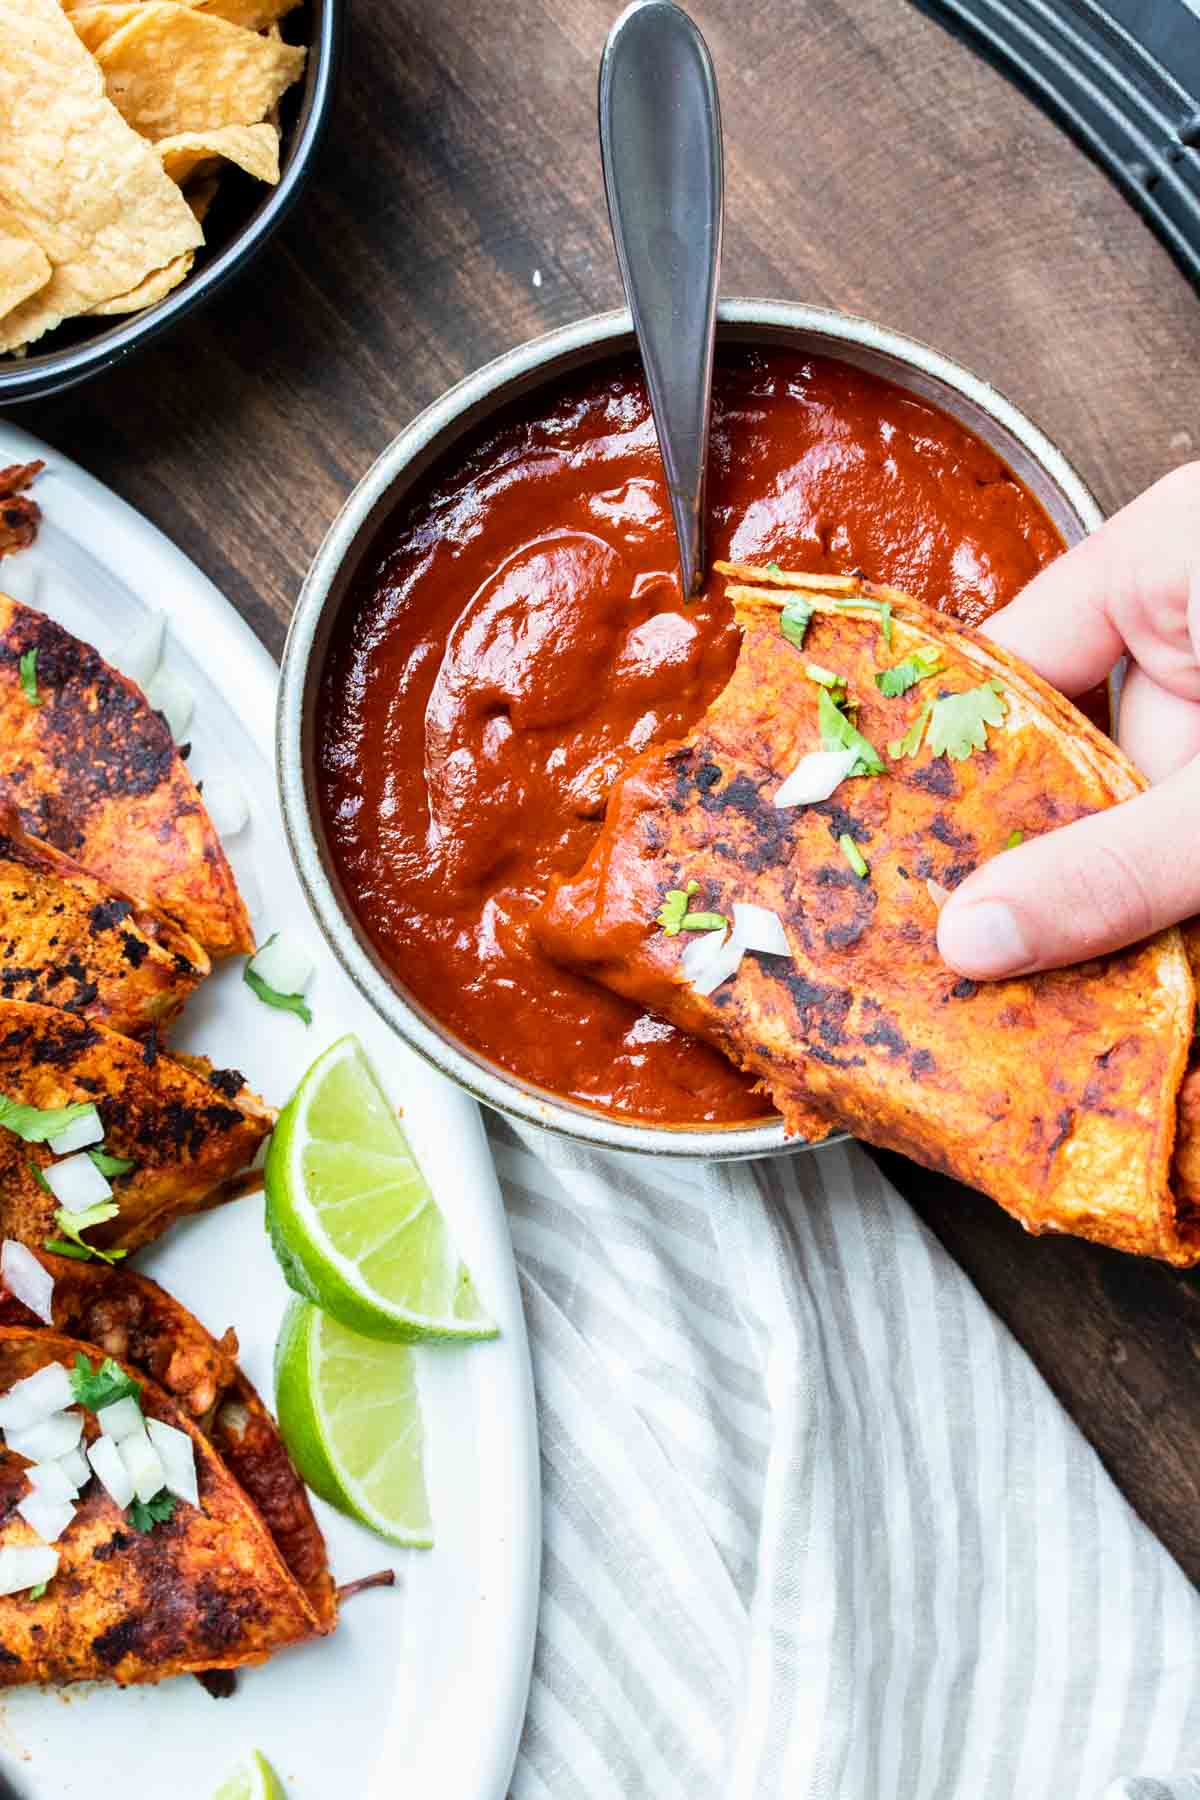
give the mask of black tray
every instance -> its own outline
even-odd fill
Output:
[[[1191,279],[1200,287],[1200,0],[1195,9],[1185,0],[997,0],[913,0],[919,9],[938,20],[1002,70],[1078,140],[1137,206]]]

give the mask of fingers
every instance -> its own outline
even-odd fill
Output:
[[[1200,858],[1194,849],[1200,814],[1200,760],[1193,760],[1148,792],[1116,808],[1092,816],[993,858],[960,885],[941,910],[937,946],[946,963],[973,979],[991,979],[1070,964],[1123,947],[1159,929],[1200,912]]]
[[[1158,685],[1136,664],[1129,668],[1122,687],[1117,738],[1126,754],[1151,782],[1162,781],[1200,753],[1200,705]]]
[[[1064,694],[1079,694],[1104,679],[1126,647],[1155,683],[1183,697],[1200,700],[1200,669],[1191,624],[1200,625],[1200,463],[1192,463],[1170,473],[1033,579],[1013,603],[993,616],[982,630],[1030,664]]]

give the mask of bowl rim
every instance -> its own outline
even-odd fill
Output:
[[[312,0],[314,29],[310,45],[300,115],[287,146],[279,182],[266,193],[230,241],[166,297],[143,312],[132,315],[80,343],[0,363],[0,406],[16,405],[58,394],[100,375],[133,355],[208,301],[244,270],[288,216],[308,179],[332,109],[342,57],[347,14],[346,0]]]
[[[598,359],[632,343],[631,313],[624,307],[585,317],[527,341],[470,373],[412,420],[379,455],[344,502],[311,563],[291,619],[282,661],[276,720],[277,782],[288,845],[311,911],[330,948],[359,990],[400,1039],[479,1101],[521,1122],[595,1147],[651,1155],[730,1160],[813,1147],[784,1133],[782,1121],[731,1127],[677,1127],[624,1120],[548,1093],[504,1071],[459,1044],[407,996],[377,962],[330,878],[318,837],[305,759],[305,728],[312,685],[320,670],[315,646],[327,606],[355,548],[368,546],[398,481],[449,448],[455,428],[473,429],[477,409],[498,407],[565,362]],[[718,305],[718,332],[733,337],[743,327],[822,338],[836,356],[839,346],[895,360],[950,389],[1007,433],[1039,467],[1085,535],[1103,521],[1101,509],[1082,477],[1047,435],[1002,393],[946,355],[921,341],[854,315],[801,303],[737,297]]]

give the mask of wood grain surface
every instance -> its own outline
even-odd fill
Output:
[[[595,69],[617,0],[353,0],[348,62],[335,120],[306,202],[250,274],[204,315],[127,367],[61,399],[20,409],[15,418],[87,466],[171,535],[215,579],[276,652],[307,562],[347,490],[394,433],[443,389],[490,356],[547,328],[619,302],[595,144]],[[728,189],[724,291],[820,302],[868,315],[933,342],[997,384],[1051,433],[1111,509],[1200,447],[1200,301],[1100,171],[998,75],[903,0],[693,0],[719,69],[726,136]],[[890,1170],[1037,1361],[1132,1500],[1195,1580],[1200,1574],[1200,1287],[1195,1280],[1067,1240],[1031,1240],[989,1203],[891,1160]]]

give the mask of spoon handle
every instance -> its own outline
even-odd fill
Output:
[[[600,143],[608,206],[617,257],[643,361],[679,547],[684,596],[699,591],[704,579],[704,502],[710,419],[715,320],[723,222],[723,163],[719,103],[715,75],[706,43],[688,15],[668,0],[634,0],[613,26],[601,61],[599,84]]]

